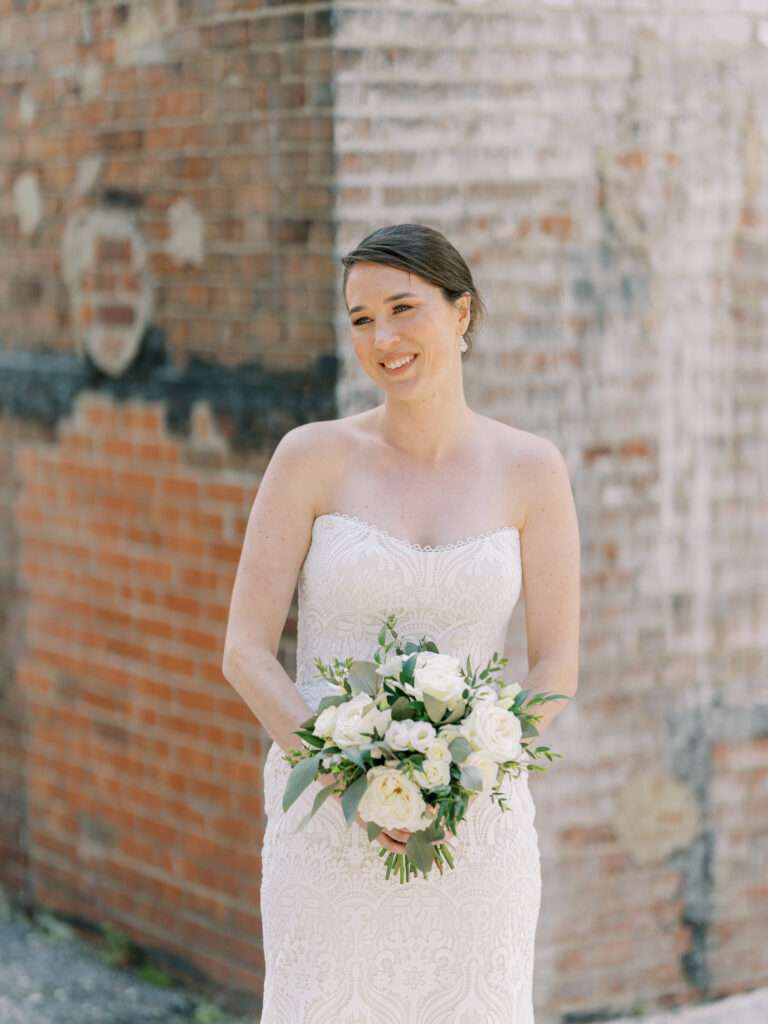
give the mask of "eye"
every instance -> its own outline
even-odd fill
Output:
[[[399,303],[394,307],[394,311],[400,308],[409,309],[413,308],[410,304]],[[370,319],[366,317],[361,317],[351,323],[356,326],[361,324],[363,320]]]

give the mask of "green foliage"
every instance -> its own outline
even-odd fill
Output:
[[[368,785],[366,774],[361,774],[358,778],[353,781],[346,789],[341,799],[342,808],[348,827],[354,821],[360,801],[366,790]]]
[[[136,974],[140,976],[143,980],[159,988],[169,988],[173,986],[174,982],[172,977],[166,972],[150,963],[146,963],[136,967]]]
[[[322,753],[318,753],[311,757],[301,761],[293,767],[287,781],[282,803],[283,810],[287,812],[289,808],[317,776]]]
[[[101,926],[103,944],[100,953],[102,960],[114,966],[119,966],[136,962],[142,958],[138,949],[128,935],[109,922],[103,922]]]

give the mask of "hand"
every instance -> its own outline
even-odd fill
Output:
[[[402,854],[406,854],[406,845],[412,833],[408,830],[391,828],[386,830],[382,829],[375,838],[387,849],[395,853]],[[368,824],[357,811],[355,821],[363,828],[367,836],[367,828]]]

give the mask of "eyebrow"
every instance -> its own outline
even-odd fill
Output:
[[[405,297],[417,297],[415,293],[405,292],[393,295],[384,300],[386,302],[390,302]],[[359,305],[349,309],[349,316],[365,308],[365,305]]]

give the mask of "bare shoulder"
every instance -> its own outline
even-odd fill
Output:
[[[311,495],[316,515],[329,504],[335,483],[343,469],[344,462],[362,425],[364,414],[356,414],[336,419],[310,421],[297,425],[283,435],[280,445],[291,451],[300,462],[307,490]]]
[[[517,515],[523,528],[536,504],[545,494],[548,488],[562,491],[565,485],[570,486],[567,465],[561,450],[551,439],[517,427],[493,420],[500,448],[501,461],[505,468],[515,500]]]

